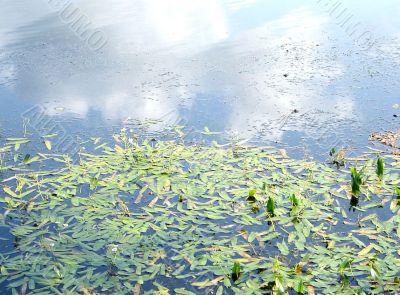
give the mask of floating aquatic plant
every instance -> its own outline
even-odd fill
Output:
[[[336,156],[336,149],[335,148],[331,148],[330,152],[329,153],[329,154],[332,158],[335,154]]]
[[[338,151],[334,148],[332,148],[329,153],[329,154],[331,158],[331,163],[336,165],[337,167],[338,168],[345,165],[345,151],[342,149]]]
[[[251,211],[255,214],[259,213],[260,211],[260,207],[256,205],[251,207]]]
[[[98,184],[98,179],[95,177],[91,177],[90,180],[90,189],[92,190],[96,189],[96,188]]]
[[[236,261],[235,261],[233,266],[232,269],[232,279],[233,281],[237,281],[239,279],[241,272],[240,262]]]
[[[300,203],[299,200],[294,193],[290,195],[290,200],[293,207],[298,207]]]
[[[380,180],[382,180],[384,175],[384,159],[380,157],[377,160],[377,166],[376,170],[377,176],[378,176]]]
[[[268,199],[267,204],[267,212],[270,216],[274,216],[275,214],[275,210],[276,204],[275,206],[275,201],[271,195]]]
[[[341,263],[339,267],[339,273],[343,275],[346,270],[348,270],[353,260],[351,259],[347,259]]]
[[[360,187],[362,183],[362,179],[360,173],[358,173],[356,168],[352,166],[351,171],[351,187],[353,196],[357,197],[360,193]]]
[[[376,178],[374,155],[356,159],[364,168],[359,172],[355,169],[344,171],[319,163],[289,159],[282,151],[267,147],[236,146],[231,148],[217,146],[192,146],[172,141],[140,142],[130,140],[128,134],[116,136],[115,146],[111,147],[97,140],[93,143],[99,154],[80,154],[80,163],[74,164],[68,156],[43,153],[33,155],[26,161],[9,153],[10,160],[4,162],[2,169],[5,174],[0,201],[4,211],[0,215],[0,224],[9,234],[2,241],[0,260],[0,283],[14,294],[195,294],[213,293],[252,294],[293,292],[314,294],[395,294],[400,288],[400,254],[398,250],[400,221],[397,207],[390,210],[394,187],[398,186],[399,156],[381,156],[385,161],[385,181],[378,186],[361,180]],[[356,213],[349,212],[342,201],[347,198],[348,177],[352,177],[353,197],[358,200],[361,185],[366,198],[357,204]],[[0,151],[4,154],[22,147],[25,140],[8,141]],[[258,199],[249,206],[246,197]],[[400,189],[395,189],[396,197],[400,196]]]
[[[300,279],[296,286],[296,287],[295,291],[299,294],[304,294],[305,292],[305,287],[303,279]]]
[[[248,195],[247,200],[250,202],[256,202],[256,197],[255,197],[257,190],[253,189],[251,191],[250,189]]]
[[[398,202],[400,203],[400,188],[397,186],[395,186],[395,191],[396,197]]]
[[[379,269],[379,268],[376,262],[376,258],[374,256],[373,259],[372,257],[368,263],[368,264],[370,268],[370,273],[372,280],[376,281],[374,282],[379,282],[381,279],[381,275]]]

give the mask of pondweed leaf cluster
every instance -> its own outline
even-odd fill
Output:
[[[220,146],[195,146],[169,141],[137,143],[118,134],[114,148],[100,143],[99,154],[80,154],[80,162],[74,165],[68,156],[41,154],[26,158],[14,165],[5,164],[1,170],[10,176],[2,183],[1,200],[4,209],[1,218],[3,230],[10,233],[2,242],[0,261],[0,284],[15,294],[291,294],[394,294],[400,289],[400,222],[398,193],[400,165],[399,156],[385,156],[385,182],[380,181],[374,162],[367,157],[354,160],[352,165],[362,171],[363,181],[357,171],[313,162],[288,159],[285,153],[270,147]],[[357,194],[358,204],[349,204],[352,194]],[[5,147],[2,152],[14,153],[13,149]],[[21,141],[14,140],[12,144],[19,147]]]

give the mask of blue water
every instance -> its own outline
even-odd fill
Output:
[[[211,130],[222,131],[224,139],[238,138],[260,144],[273,143],[289,149],[298,157],[307,156],[323,159],[332,145],[343,146],[352,150],[368,144],[368,135],[373,131],[397,128],[398,118],[392,116],[400,112],[392,106],[400,102],[399,68],[400,58],[400,10],[397,2],[351,1],[343,2],[334,10],[329,0],[311,1],[258,1],[254,0],[198,1],[130,1],[120,0],[109,3],[91,0],[81,1],[8,1],[2,0],[0,15],[0,128],[2,136],[19,134],[22,130],[21,114],[32,106],[39,105],[45,108],[47,114],[65,127],[72,136],[84,137],[90,135],[107,137],[134,119],[159,119],[163,121],[151,127],[151,132],[161,131],[167,125],[183,123],[198,131],[207,125]],[[100,48],[96,48],[86,37],[97,33],[101,37]],[[81,25],[86,35],[75,29]],[[47,130],[38,130],[39,134],[45,134]]]

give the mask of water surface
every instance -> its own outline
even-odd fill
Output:
[[[88,0],[72,2],[71,7],[77,9],[76,18],[84,16],[90,21],[88,28],[93,31],[101,31],[106,37],[106,45],[96,51],[70,27],[75,17],[62,17],[62,10],[49,1],[2,1],[0,16],[0,83],[1,125],[2,133],[13,134],[21,131],[21,119],[19,115],[34,105],[40,105],[46,108],[48,114],[65,125],[71,134],[108,134],[133,119],[159,119],[170,124],[178,122],[200,130],[205,127],[259,143],[274,142],[297,150],[296,154],[319,156],[333,145],[344,145],[351,149],[367,143],[368,134],[374,130],[396,128],[398,119],[392,116],[398,112],[391,107],[399,101],[399,49],[400,13],[396,1],[387,1],[383,4],[372,1],[352,1],[341,4],[348,14],[353,16],[350,25],[358,24],[358,34],[367,31],[374,41],[372,48],[366,50],[338,24],[335,14],[330,15],[323,1],[223,1],[130,1],[118,0],[111,4]],[[155,131],[163,126],[152,126]]]
[[[395,105],[400,103],[400,9],[397,1],[343,1],[335,11],[325,5],[328,1],[190,0],[143,0],[103,2],[91,0],[63,1],[57,1],[0,0],[0,138],[28,136],[39,139],[23,148],[21,152],[35,154],[35,145],[43,145],[39,137],[54,132],[64,135],[73,146],[69,151],[84,147],[90,137],[108,138],[123,127],[132,128],[138,133],[161,138],[167,125],[183,124],[190,133],[189,139],[196,139],[205,126],[221,134],[210,139],[247,141],[259,145],[274,145],[288,149],[289,155],[297,158],[310,157],[325,161],[331,147],[345,147],[347,155],[364,151],[370,132],[397,129],[400,111]],[[89,32],[100,32],[105,39],[102,48],[94,48],[71,24],[78,18],[86,19]],[[344,10],[344,15],[351,16],[350,29],[340,24],[344,19],[337,14]],[[70,18],[66,17],[62,4],[71,5],[76,14]],[[0,247],[0,254],[9,251],[13,246],[4,242]],[[10,238],[8,229],[0,228],[0,237]],[[66,144],[60,143],[54,148],[64,152]],[[144,120],[155,122],[150,125],[138,124]],[[40,125],[33,115],[41,114]]]

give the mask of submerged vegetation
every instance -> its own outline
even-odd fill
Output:
[[[77,164],[68,155],[46,154],[12,158],[16,163],[4,162],[1,169],[10,176],[2,182],[1,199],[4,208],[0,225],[11,234],[1,242],[6,250],[0,256],[0,282],[14,294],[265,294],[271,293],[328,294],[371,294],[394,293],[400,289],[400,196],[399,183],[400,157],[395,155],[381,156],[376,165],[372,155],[356,159],[346,159],[353,168],[336,165],[289,159],[284,151],[268,147],[233,146],[228,148],[213,144],[209,146],[186,145],[175,141],[138,142],[121,133],[117,137],[115,147],[96,141],[99,154],[81,153]],[[9,153],[20,141],[14,140],[0,151]],[[383,183],[383,160],[386,167]],[[47,150],[52,144],[46,143]]]

